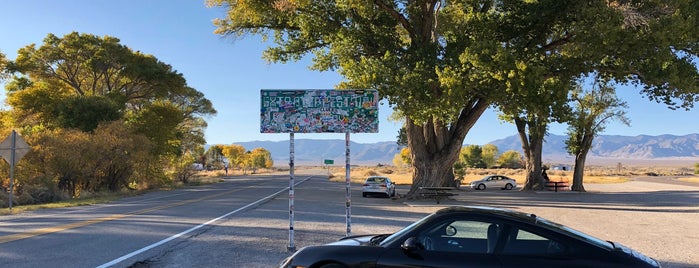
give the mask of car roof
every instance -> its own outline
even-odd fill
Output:
[[[535,214],[527,213],[504,209],[492,207],[474,206],[453,206],[441,209],[435,212],[436,215],[438,215],[456,212],[464,212],[473,214],[492,215],[496,215],[517,220],[520,221],[534,223],[539,220],[545,220],[542,218],[538,218]]]

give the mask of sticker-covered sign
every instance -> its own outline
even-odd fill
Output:
[[[377,90],[261,90],[261,133],[373,133],[378,133],[378,106],[379,98]]]

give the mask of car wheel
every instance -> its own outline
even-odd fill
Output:
[[[367,193],[362,193],[363,198],[364,197],[367,197]]]
[[[506,183],[505,189],[507,190],[511,190],[513,189],[513,185],[509,183],[507,185]]]
[[[487,187],[483,184],[479,184],[477,187],[478,190],[485,190],[486,188]]]

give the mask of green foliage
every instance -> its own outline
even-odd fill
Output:
[[[149,152],[149,143],[146,138],[133,133],[120,120],[98,126],[92,134],[73,129],[46,131],[31,139],[30,143],[36,149],[27,154],[22,174],[27,185],[43,186],[52,190],[52,185],[74,197],[79,197],[83,192],[116,191],[129,188],[132,183],[138,185],[155,184],[153,180],[156,174],[142,172],[148,163],[155,161]],[[135,170],[142,170],[138,174]]]
[[[102,96],[69,96],[57,105],[55,113],[57,123],[60,128],[76,128],[86,132],[90,132],[97,128],[99,123],[114,121],[121,118],[121,107],[110,100]]]
[[[227,158],[232,168],[240,168],[244,166],[246,149],[241,145],[232,144],[230,145],[223,146],[222,150],[222,154]]]
[[[626,125],[630,124],[629,120],[626,115],[627,104],[616,96],[615,88],[603,81],[595,80],[591,89],[583,89],[584,82],[580,79],[580,84],[578,88],[572,92],[571,100],[574,102],[574,110],[568,122],[568,138],[565,142],[567,151],[576,157],[585,155],[591,148],[593,139],[603,131],[608,123],[612,120],[617,120]]]
[[[490,144],[484,144],[482,148],[482,159],[486,166],[486,168],[491,168],[495,166],[496,164],[496,158],[499,154],[499,150],[496,145]]]
[[[0,81],[4,80],[8,75],[7,67],[8,63],[8,61],[5,54],[0,51]]]
[[[119,39],[107,36],[102,37],[74,32],[61,37],[49,33],[41,45],[32,44],[20,49],[14,61],[5,61],[4,54],[0,59],[0,72],[6,71],[13,75],[6,85],[7,103],[12,109],[1,113],[2,126],[21,130],[35,148],[27,157],[23,168],[17,170],[23,184],[32,198],[25,200],[50,200],[64,193],[76,198],[86,192],[115,191],[156,187],[187,176],[193,159],[203,154],[205,116],[217,113],[201,92],[188,86],[183,76],[153,56],[135,52],[119,43]]]
[[[482,147],[479,145],[467,145],[462,148],[459,157],[459,159],[463,166],[470,168],[486,168],[486,165],[483,159],[482,151]]]
[[[503,111],[505,118],[518,122],[518,130],[524,134],[529,126],[531,150],[538,151],[545,135],[548,123],[562,121],[568,114],[568,92],[573,88],[572,81],[580,75],[596,72],[621,82],[634,82],[644,85],[642,93],[650,98],[689,108],[695,101],[699,80],[696,66],[698,5],[696,1],[680,0],[663,1],[647,0],[630,3],[611,1],[568,1],[552,0],[530,1],[338,1],[322,0],[316,1],[208,0],[207,5],[226,7],[225,17],[215,21],[218,34],[239,37],[249,34],[262,35],[275,43],[264,52],[264,58],[274,62],[297,60],[309,54],[313,55],[312,70],[337,70],[345,79],[338,88],[374,88],[406,117],[406,131],[414,158],[416,170],[414,179],[450,181],[442,175],[451,169],[466,134],[487,107],[493,105]],[[412,185],[439,185],[440,181],[417,182]],[[540,153],[531,156],[540,158]]]
[[[454,163],[453,167],[455,178],[458,180],[463,180],[466,174],[466,168],[462,162],[458,162],[458,161]]]
[[[129,114],[128,124],[133,127],[136,132],[146,136],[150,140],[153,145],[153,153],[156,155],[168,155],[172,154],[177,155],[181,154],[179,140],[181,133],[177,127],[184,121],[184,116],[177,107],[168,102],[156,102],[145,108]]]
[[[497,161],[498,165],[504,168],[518,169],[523,167],[522,159],[522,155],[517,151],[513,150],[509,150],[504,152],[500,156]]]
[[[205,153],[203,161],[199,162],[205,167],[212,166],[217,169],[223,169],[225,164],[224,160],[225,156],[224,157],[223,151],[224,145],[212,145]]]

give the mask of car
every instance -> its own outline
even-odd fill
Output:
[[[517,182],[513,179],[506,176],[500,175],[490,175],[486,176],[479,180],[473,181],[470,184],[470,188],[478,190],[484,190],[488,188],[496,188],[508,190],[511,190],[517,187]]]
[[[392,234],[348,236],[330,244],[304,247],[287,258],[280,264],[281,268],[314,267],[318,268],[387,267],[587,267],[661,267],[657,261],[619,243],[602,240],[565,226],[544,219],[533,214],[492,207],[464,206],[454,206],[441,209]]]
[[[367,197],[368,195],[379,194],[384,195],[387,197],[391,197],[395,196],[395,184],[388,177],[382,176],[369,176],[365,181],[362,186],[362,196]]]

